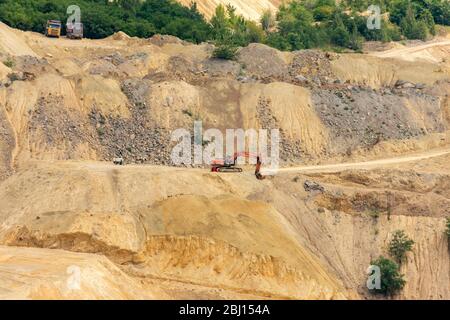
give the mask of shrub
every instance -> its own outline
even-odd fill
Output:
[[[221,43],[223,44],[218,44],[214,50],[212,56],[213,58],[229,60],[236,60],[237,56],[238,47],[235,46],[229,43]]]
[[[188,115],[189,117],[193,117],[193,113],[189,110],[188,109],[184,109],[183,108],[182,113]]]
[[[362,52],[363,45],[364,39],[362,36],[360,36],[357,30],[356,24],[354,24],[352,33],[350,34],[348,46],[349,48],[358,52]]]
[[[215,14],[208,22],[199,11],[194,0],[188,8],[173,0],[118,0],[114,1],[98,0],[76,0],[82,11],[82,21],[85,27],[84,33],[87,38],[102,38],[121,30],[132,36],[149,37],[157,33],[170,34],[191,42],[199,43],[209,40],[218,42],[231,37],[233,46],[242,47],[254,42],[262,42],[281,50],[297,50],[309,48],[322,48],[340,51],[344,48],[350,48],[360,52],[363,40],[398,41],[404,36],[411,39],[426,39],[430,33],[435,34],[435,24],[450,25],[450,2],[446,0],[378,0],[374,2],[381,5],[382,13],[389,13],[390,21],[382,21],[382,30],[368,30],[366,23],[368,19],[360,14],[367,9],[370,2],[366,0],[350,0],[342,1],[328,0],[288,1],[280,6],[277,14],[267,10],[262,14],[260,23],[249,21],[236,12],[236,8],[230,5],[218,5]],[[0,0],[0,20],[13,27],[43,33],[46,19],[56,19],[64,21],[67,17],[66,9],[72,0]],[[229,46],[223,46],[217,50],[217,57],[232,58],[237,49]],[[352,26],[353,22],[358,26],[356,31]]]
[[[268,31],[274,27],[275,25],[275,17],[271,10],[270,9],[266,9],[261,16],[260,21],[262,28],[264,31]]]
[[[379,267],[380,268],[381,284],[380,289],[375,289],[369,290],[374,293],[378,293],[386,295],[392,295],[394,294],[403,288],[406,282],[403,277],[399,270],[399,265],[393,261],[387,258],[381,256],[376,260],[371,262],[371,264]]]
[[[278,33],[272,32],[273,33],[269,33],[266,39],[265,43],[270,46],[279,50],[286,51],[291,50],[292,48],[290,44],[285,37],[284,37]]]
[[[102,127],[98,127],[97,130],[97,134],[101,137],[105,135],[105,129]]]
[[[14,67],[15,63],[12,59],[8,58],[7,60],[2,63],[9,68],[10,68]]]
[[[374,219],[378,219],[380,217],[381,213],[379,209],[377,208],[374,208],[370,209],[368,213],[370,217]]]
[[[390,242],[389,245],[389,253],[398,263],[402,263],[404,261],[407,252],[411,251],[414,244],[414,241],[409,238],[404,232],[403,230],[398,230],[394,232],[393,237]]]
[[[387,31],[389,39],[393,41],[400,41],[402,38],[402,36],[400,28],[396,25],[393,24],[388,27]]]
[[[249,43],[263,43],[265,39],[265,34],[261,27],[256,24],[255,22],[251,21],[247,23],[246,27],[247,29],[245,34],[246,40]]]

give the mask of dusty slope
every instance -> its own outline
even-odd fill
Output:
[[[1,65],[0,63],[0,81],[3,81],[7,79],[7,75],[11,72],[11,69],[2,63]]]
[[[82,254],[57,250],[47,250],[41,249],[5,247],[0,246],[0,299],[126,299],[152,299],[165,296],[160,292],[155,293],[144,289],[140,283],[126,275],[121,270],[105,257],[87,254]]]
[[[162,281],[169,281],[173,286],[195,285],[194,293],[199,299],[211,296],[204,288],[214,288],[218,290],[269,298],[333,298],[370,296],[364,287],[365,271],[371,259],[386,253],[386,247],[393,230],[402,229],[417,243],[403,268],[408,285],[397,298],[417,299],[426,298],[444,299],[449,297],[449,288],[440,284],[448,283],[450,274],[447,241],[444,232],[446,215],[450,214],[449,171],[445,164],[448,159],[447,155],[418,161],[423,164],[419,172],[409,171],[416,163],[401,164],[401,168],[383,169],[368,171],[346,171],[336,174],[317,174],[307,177],[285,172],[261,183],[249,172],[237,175],[217,175],[198,169],[187,170],[146,166],[115,167],[105,163],[65,162],[50,163],[36,162],[2,183],[0,193],[1,243],[8,245],[60,249],[105,255],[131,277],[138,277],[159,288]],[[303,189],[304,179],[311,179],[325,186],[325,192],[308,192]],[[440,162],[447,168],[436,173],[431,170]]]
[[[391,166],[390,170],[383,170],[347,172],[338,175],[338,179],[325,177],[324,181],[330,181],[329,192],[334,205],[330,207],[319,198],[317,204],[347,213],[347,215],[334,215],[333,226],[329,225],[339,252],[346,252],[345,257],[354,257],[346,264],[351,268],[361,263],[366,263],[367,257],[361,254],[360,247],[373,258],[381,254],[387,254],[387,242],[394,230],[403,229],[416,243],[412,253],[408,255],[408,261],[402,268],[407,284],[400,298],[448,299],[449,286],[441,284],[449,283],[450,271],[448,241],[444,233],[445,227],[445,217],[450,216],[448,164],[449,155],[431,159],[418,161],[414,172],[410,166],[402,164]],[[351,275],[357,281],[362,281],[362,277],[356,272]],[[349,244],[349,239],[354,239],[353,244]],[[431,259],[435,261],[430,264],[426,262]],[[348,228],[347,222],[351,224],[352,228]],[[445,165],[435,165],[441,162]],[[324,247],[321,251],[326,252]]]
[[[268,297],[301,298],[305,299],[324,298],[341,298],[353,296],[331,277],[321,263],[297,242],[294,235],[278,211],[268,203],[246,199],[250,194],[268,186],[256,184],[252,175],[221,177],[195,170],[185,171],[178,169],[133,166],[122,168],[96,163],[74,163],[48,165],[37,163],[4,182],[0,192],[1,216],[0,242],[4,244],[17,246],[40,247],[103,254],[124,268],[129,274],[187,282],[209,287],[216,287]],[[195,190],[188,191],[191,185],[196,185]],[[42,181],[36,185],[36,179]]]
[[[402,163],[387,165],[390,169],[385,168],[368,170],[350,170],[335,174],[313,174],[308,179],[320,183],[325,189],[324,193],[317,192],[307,193],[298,190],[305,179],[301,176],[286,183],[281,177],[275,180],[276,194],[273,198],[283,197],[279,193],[295,191],[292,201],[283,203],[278,209],[285,215],[300,235],[307,235],[305,242],[318,256],[323,258],[347,285],[354,287],[364,296],[371,298],[364,286],[365,276],[362,270],[374,259],[381,255],[387,255],[387,246],[393,231],[401,229],[417,243],[402,268],[407,283],[406,287],[397,298],[406,299],[448,299],[450,287],[444,284],[449,283],[450,271],[448,241],[445,235],[445,217],[450,215],[449,188],[449,155],[434,158],[418,161],[416,165]]]
[[[218,5],[226,5],[230,4],[236,8],[236,12],[242,15],[248,19],[259,21],[259,18],[262,12],[269,9],[275,12],[280,4],[282,3],[282,0],[200,0],[202,1],[197,1],[197,5],[200,12],[205,15],[206,18],[209,19],[214,15],[215,10]],[[188,6],[193,2],[189,0],[177,0],[181,3]]]
[[[333,63],[333,70],[338,74],[341,79],[350,81],[356,83],[364,83],[376,88],[387,86],[393,86],[399,80],[405,80],[414,83],[424,83],[430,85],[435,83],[436,81],[448,79],[448,74],[450,66],[448,63],[438,66],[434,63],[425,60],[424,62],[413,62],[409,60],[387,58],[385,59],[363,55],[353,54],[355,55],[345,55],[341,57]],[[347,68],[350,64],[353,68]]]
[[[164,279],[136,278],[129,276],[105,257],[100,255],[77,253],[62,250],[42,249],[18,247],[0,247],[0,299],[62,299],[66,300],[75,299],[100,299],[105,300],[112,299],[116,300],[129,299],[244,299],[261,299],[261,297],[225,289],[200,286],[193,284]]]
[[[12,55],[23,55],[36,56],[35,52],[27,45],[23,38],[25,32],[18,30],[14,30],[8,27],[2,22],[0,22],[0,48],[6,53]]]

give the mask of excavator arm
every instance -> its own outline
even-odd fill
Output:
[[[262,180],[266,178],[260,173],[262,164],[261,159],[261,158],[259,155],[248,152],[239,152],[234,154],[234,158],[233,162],[234,166],[235,166],[239,157],[243,157],[247,158],[256,157],[257,162],[256,163],[255,171],[255,175],[258,180]]]
[[[257,161],[255,169],[255,175],[258,180],[262,180],[265,179],[265,176],[262,175],[260,171],[261,171],[261,168],[262,164],[259,156],[257,156]]]

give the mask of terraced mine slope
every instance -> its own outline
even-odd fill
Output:
[[[445,218],[450,215],[449,155],[450,91],[450,61],[445,58],[450,49],[447,38],[418,46],[365,54],[337,54],[311,50],[284,53],[256,43],[241,49],[238,61],[211,60],[212,45],[193,45],[165,35],[142,40],[119,33],[102,40],[50,39],[32,32],[21,32],[0,24],[0,61],[12,60],[8,67],[0,62],[0,298],[203,299],[215,298],[352,299],[379,299],[365,288],[366,270],[371,260],[385,254],[394,230],[402,229],[416,242],[402,267],[407,285],[394,299],[450,299],[450,275],[448,241],[445,232]],[[204,128],[281,128],[280,154],[284,170],[262,181],[256,180],[249,166],[241,174],[225,175],[210,173],[208,168],[173,167],[170,158],[172,148],[171,133],[176,128],[192,129],[195,120],[202,120]],[[114,167],[110,160],[122,155],[127,165]],[[76,286],[71,285],[75,271],[80,280]]]

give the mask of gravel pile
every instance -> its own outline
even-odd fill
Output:
[[[257,117],[262,129],[267,129],[269,132],[268,142],[268,146],[270,146],[270,129],[280,129],[280,161],[283,163],[293,163],[297,162],[301,159],[304,154],[301,146],[301,142],[297,140],[292,140],[287,138],[277,121],[277,119],[272,115],[270,107],[271,99],[260,99],[257,108]],[[269,153],[270,151],[269,147],[268,149]]]
[[[315,87],[330,83],[338,82],[332,71],[330,61],[338,58],[337,54],[313,50],[304,50],[295,52],[294,58],[289,67],[289,75],[294,83],[302,85],[313,86]]]
[[[331,145],[329,151],[348,155],[350,149],[358,147],[371,148],[382,140],[416,138],[432,132],[441,132],[445,130],[444,126],[440,120],[440,102],[435,97],[424,94],[413,89],[404,93],[403,97],[395,94],[389,90],[376,91],[371,89],[352,86],[344,88],[327,89],[317,88],[312,91],[312,98],[313,104],[320,118],[329,129],[332,139],[338,143]],[[422,116],[425,121],[418,123],[413,117],[407,104],[412,102],[417,105],[417,110]],[[423,127],[424,122],[427,126]]]
[[[170,157],[171,151],[170,132],[163,128],[159,127],[157,123],[148,118],[149,107],[145,101],[145,96],[150,84],[147,80],[135,79],[129,79],[122,82],[122,90],[128,98],[130,104],[131,118],[122,118],[110,116],[105,116],[95,109],[90,113],[89,118],[91,125],[96,128],[100,143],[104,147],[105,151],[104,155],[106,159],[112,159],[116,157],[124,158],[126,163],[146,163],[170,165],[171,161]]]

